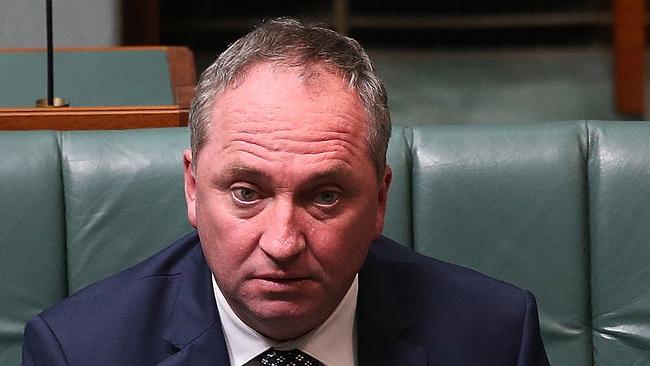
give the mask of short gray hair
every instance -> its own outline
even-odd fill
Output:
[[[314,24],[304,24],[292,18],[277,18],[263,23],[228,47],[201,75],[189,113],[190,137],[192,152],[195,160],[206,141],[214,103],[218,95],[244,77],[251,66],[263,62],[267,62],[287,66],[304,67],[316,63],[324,65],[343,77],[346,82],[358,95],[365,109],[368,119],[367,145],[379,179],[381,179],[386,161],[386,152],[391,132],[391,122],[385,87],[376,72],[367,54],[356,40],[342,35],[322,25]]]

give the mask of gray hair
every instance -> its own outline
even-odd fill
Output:
[[[279,65],[295,67],[305,67],[315,63],[324,65],[343,77],[348,86],[357,93],[365,109],[368,119],[367,145],[379,179],[381,179],[386,161],[386,151],[391,132],[391,122],[384,85],[378,76],[367,54],[356,40],[342,35],[321,25],[306,25],[294,19],[286,18],[280,18],[264,22],[249,33],[232,44],[203,72],[197,86],[189,114],[190,134],[192,153],[195,160],[206,141],[212,110],[216,97],[244,77],[251,66],[263,62],[269,62]]]

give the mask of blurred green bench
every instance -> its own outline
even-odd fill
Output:
[[[576,121],[551,123],[436,125],[393,128],[388,157],[394,173],[384,234],[421,253],[465,265],[532,291],[537,296],[543,337],[552,366],[650,365],[650,183],[650,124],[646,122]],[[115,131],[71,131],[0,132],[0,206],[0,365],[18,365],[23,327],[28,318],[83,287],[142,260],[191,230],[187,222],[182,179],[182,151],[189,145],[187,128],[171,128]]]
[[[34,107],[36,99],[47,97],[46,53],[43,49],[0,50],[0,129],[53,129],[58,130],[81,129],[100,129],[181,126],[186,125],[188,108],[192,97],[196,76],[193,55],[187,47],[117,47],[109,48],[59,49],[54,54],[54,93],[56,97],[65,98],[71,107],[38,109]]]

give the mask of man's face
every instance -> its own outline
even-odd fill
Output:
[[[364,138],[367,128],[364,109],[356,94],[347,88],[340,77],[317,65],[310,68],[310,75],[305,81],[300,69],[262,63],[251,68],[242,83],[218,96],[213,111],[208,139],[198,157],[193,160],[189,151],[185,152],[185,181],[189,220],[198,230],[205,256],[221,290],[231,307],[242,320],[260,333],[277,340],[295,338],[321,324],[333,311],[347,291],[366,256],[370,243],[382,232],[387,192],[391,177],[389,167],[379,181]]]

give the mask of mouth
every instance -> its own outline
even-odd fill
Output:
[[[293,287],[301,285],[311,280],[310,276],[298,275],[292,275],[270,274],[266,274],[264,275],[256,276],[255,279],[261,283],[269,286],[280,287]]]

